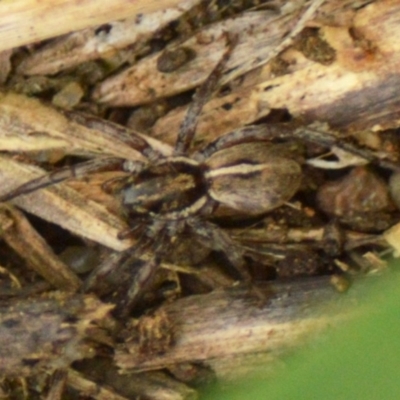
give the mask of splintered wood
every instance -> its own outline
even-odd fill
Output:
[[[312,335],[341,323],[352,315],[349,308],[345,313],[343,308],[332,309],[332,300],[341,302],[340,294],[333,289],[328,278],[320,278],[289,283],[274,283],[264,287],[268,296],[265,306],[257,305],[257,300],[248,296],[245,290],[235,289],[223,292],[217,291],[207,295],[188,297],[166,305],[157,310],[152,317],[144,316],[130,332],[130,340],[117,349],[115,358],[118,366],[123,370],[139,370],[160,369],[187,363],[206,363],[221,379],[234,379],[244,375],[259,365],[276,362],[281,354],[303,344]],[[329,315],[325,307],[331,308]]]
[[[100,8],[98,0],[43,0],[39,2],[31,0],[14,0],[0,2],[0,34],[2,39],[0,50],[4,50],[60,35],[91,26],[106,23],[114,19],[119,19],[134,15],[155,11],[160,9],[164,10],[168,7],[175,7],[179,4],[179,0],[163,0],[162,4],[153,0],[149,1],[113,0],[103,1]]]
[[[103,304],[93,296],[84,296],[70,295],[56,292],[51,294],[37,297],[33,299],[17,301],[0,301],[0,373],[4,376],[12,376],[19,377],[32,375],[41,370],[53,371],[57,369],[68,368],[73,361],[80,359],[94,356],[95,352],[89,343],[85,342],[88,332],[94,327],[96,322],[103,320],[113,306]]]

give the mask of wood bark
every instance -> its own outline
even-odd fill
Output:
[[[189,296],[162,307],[152,316],[143,317],[132,331],[131,340],[118,349],[115,356],[116,364],[123,370],[144,370],[165,368],[187,363],[202,363],[211,367],[221,379],[232,379],[253,370],[258,365],[268,369],[272,367],[282,355],[304,344],[319,332],[340,324],[355,311],[349,307],[345,307],[350,298],[338,292],[330,282],[329,276],[315,279],[298,280],[291,282],[273,282],[262,286],[267,296],[267,302],[261,307],[258,298],[250,295],[246,289],[235,289],[215,292],[205,295]]]
[[[28,376],[43,371],[49,372],[61,368],[68,368],[73,361],[94,355],[94,349],[84,341],[94,322],[103,320],[112,307],[102,303],[92,296],[86,296],[70,295],[59,292],[55,292],[32,298],[28,300],[0,300],[0,375],[14,377]]]

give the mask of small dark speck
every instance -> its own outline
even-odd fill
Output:
[[[143,18],[143,14],[142,13],[138,13],[140,14],[137,14],[135,18],[135,22],[136,24],[140,24],[142,22]]]
[[[265,92],[270,90],[274,88],[276,86],[272,85],[268,85],[270,86],[266,86],[264,89]]]
[[[226,103],[222,105],[222,108],[227,111],[228,111],[232,109],[232,104],[230,103]]]
[[[7,319],[9,320],[4,320],[1,325],[6,328],[12,328],[20,325],[20,321],[15,319]]]
[[[64,320],[64,322],[71,323],[76,323],[78,322],[78,318],[77,317],[73,315],[71,315],[67,316]]]
[[[103,33],[108,34],[112,29],[112,25],[110,24],[103,24],[95,30],[95,34],[98,35]]]
[[[157,68],[159,72],[169,73],[174,71],[185,65],[196,57],[196,53],[191,49],[183,46],[174,50],[167,50],[163,52],[157,60]]]
[[[32,367],[33,367],[40,361],[37,359],[29,359],[25,358],[27,359],[22,359],[22,363],[27,366]]]

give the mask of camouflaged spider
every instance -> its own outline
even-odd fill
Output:
[[[118,196],[132,226],[131,233],[139,234],[139,239],[135,247],[125,251],[121,259],[125,263],[140,255],[140,251],[149,243],[153,244],[153,256],[137,273],[124,305],[124,314],[128,312],[137,301],[151,280],[161,260],[175,238],[188,229],[194,232],[206,246],[213,250],[222,251],[230,262],[247,282],[251,279],[245,267],[242,251],[221,228],[210,222],[209,218],[218,204],[249,214],[260,214],[275,208],[289,200],[298,189],[301,178],[301,167],[295,160],[278,155],[265,141],[270,133],[266,127],[246,127],[217,139],[198,152],[190,155],[189,150],[194,137],[198,117],[204,105],[214,90],[235,43],[230,39],[228,49],[206,81],[198,90],[181,126],[172,156],[165,157],[154,149],[146,140],[136,136],[134,147],[147,157],[148,162],[131,164],[121,159],[111,158],[89,161],[70,168],[65,168],[29,182],[0,198],[4,201],[73,177],[80,177],[97,170],[117,165],[132,174],[105,184]],[[94,282],[98,270],[89,278],[89,282]],[[90,289],[91,283],[85,286]]]

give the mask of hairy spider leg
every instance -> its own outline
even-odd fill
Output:
[[[129,289],[125,299],[123,303],[118,306],[118,310],[121,317],[127,317],[135,306],[147,287],[150,285],[157,270],[161,261],[161,257],[158,255],[154,255],[148,260],[139,268]]]
[[[110,170],[121,169],[125,159],[106,157],[108,158],[99,158],[78,164],[74,166],[63,167],[53,172],[41,176],[17,187],[13,190],[0,197],[0,202],[8,201],[20,195],[30,193],[35,191],[55,184],[71,178],[81,178],[90,173]]]
[[[133,281],[123,302],[117,306],[117,312],[121,317],[125,317],[129,315],[153,280],[154,276],[160,265],[161,261],[169,250],[171,246],[170,245],[176,235],[180,234],[185,225],[184,223],[175,223],[172,228],[167,221],[161,221],[157,220],[149,227],[146,237],[150,241],[146,242],[150,245],[152,242],[152,256],[146,260],[139,256],[139,259],[146,262],[136,271]],[[134,252],[135,256],[143,252],[143,246],[137,247],[135,245]],[[132,262],[135,258],[133,257],[124,262]]]
[[[136,257],[136,252],[134,255],[131,248],[121,252],[114,252],[98,265],[90,274],[85,280],[83,284],[82,288],[85,293],[92,292],[96,292],[97,295],[105,294],[99,289],[99,284],[106,281],[108,276],[120,268],[127,263],[132,262]]]
[[[9,201],[18,196],[36,191],[72,178],[81,178],[92,173],[113,170],[121,170],[131,172],[131,168],[126,168],[126,160],[118,157],[100,157],[72,166],[65,167],[43,175],[35,179],[31,180],[0,196],[0,201]],[[70,120],[103,132],[110,138],[123,143],[135,150],[149,160],[157,160],[163,157],[160,151],[152,147],[154,139],[147,140],[145,136],[141,134],[114,123],[110,122],[105,123],[103,119],[86,114],[63,110],[58,111],[67,116]],[[142,162],[129,160],[132,163],[137,163],[140,169]]]
[[[233,131],[216,139],[194,154],[193,153],[193,158],[200,162],[206,161],[210,156],[219,151],[237,145],[244,143],[258,141],[267,141],[272,139],[278,135],[281,135],[281,130],[278,125],[274,126],[264,124],[260,125],[256,125],[246,126]]]
[[[135,271],[135,275],[132,279],[132,283],[125,298],[122,303],[118,304],[116,312],[119,316],[124,317],[128,315],[140,299],[145,291],[151,283],[162,259],[170,247],[166,241],[171,242],[176,235],[179,234],[184,225],[183,223],[174,224],[172,231],[167,221],[154,220],[153,223],[147,226],[144,224],[140,225],[140,234],[135,245],[122,252],[113,253],[94,270],[89,276],[84,283],[83,288],[85,292],[95,292],[99,295],[99,285],[112,273],[119,270],[123,270],[126,266],[139,260],[145,263]],[[149,259],[143,258],[143,254],[147,251],[150,246],[152,255]]]
[[[298,139],[321,146],[329,148],[336,147],[350,153],[360,157],[371,163],[375,164],[382,168],[394,171],[400,171],[400,166],[398,162],[390,160],[384,152],[378,152],[362,146],[353,142],[351,137],[341,136],[337,136],[327,131],[310,126],[297,128],[289,124],[274,124],[266,127],[267,129],[265,133],[260,132],[260,133],[254,135],[254,139],[256,140],[264,135],[269,135],[273,138],[284,139]]]
[[[293,136],[309,142],[315,143],[330,148],[334,146],[361,157],[368,161],[377,165],[382,168],[388,169],[394,171],[400,171],[400,166],[398,162],[392,161],[389,159],[385,159],[385,154],[358,146],[342,137],[337,137],[329,133],[310,127],[297,129],[293,134]]]
[[[228,234],[217,226],[210,222],[201,220],[198,218],[190,218],[187,223],[203,241],[207,247],[213,250],[222,252],[244,280],[246,284],[250,286],[252,292],[263,302],[266,301],[265,294],[254,285],[252,283],[252,278],[245,265],[244,254],[242,247],[235,243]]]
[[[369,162],[374,163],[382,168],[388,169],[394,171],[400,171],[400,165],[396,162],[385,158],[385,154],[380,153],[366,148],[362,148],[343,137],[338,137],[328,132],[316,129],[312,127],[298,128],[290,124],[279,123],[277,124],[265,124],[248,126],[238,129],[218,138],[193,155],[193,158],[200,162],[204,161],[216,152],[242,143],[256,141],[266,141],[274,139],[287,140],[299,139],[310,143],[314,143],[329,148],[335,146],[348,152],[359,156]]]
[[[149,159],[158,159],[160,155],[159,151],[153,148],[150,142],[142,134],[125,127],[116,123],[109,122],[108,120],[106,125],[103,119],[89,114],[66,110],[59,110],[59,112],[67,116],[69,120],[76,122],[84,126],[87,126],[96,129],[100,132],[105,132],[110,139],[123,143],[129,147],[136,150]]]
[[[140,222],[130,227],[119,232],[117,236],[119,240],[124,240],[135,235],[139,234],[139,236],[143,235],[145,231],[145,229],[144,225]]]
[[[149,260],[144,260],[139,256],[145,253],[146,249],[154,244],[153,238],[150,238],[142,232],[135,245],[121,252],[117,252],[113,253],[109,256],[95,268],[85,280],[83,286],[83,290],[85,293],[94,292],[98,295],[104,295],[110,291],[110,288],[106,289],[103,288],[104,284],[113,273],[124,270],[126,266],[130,265],[139,260],[147,262]],[[138,275],[133,277],[132,287],[140,287],[142,291],[145,287],[144,277],[147,271],[142,272],[140,267],[137,272]],[[118,311],[120,314],[125,306],[124,302],[124,306],[120,305],[118,307]],[[129,308],[130,304],[129,300],[125,303]],[[132,299],[136,302],[139,297]],[[128,290],[131,292],[132,288]]]
[[[187,154],[195,134],[198,118],[204,106],[208,101],[215,90],[217,85],[220,80],[227,62],[229,59],[233,50],[237,44],[239,36],[226,33],[227,38],[228,48],[216,66],[206,80],[197,90],[184,118],[180,127],[177,140],[175,146],[176,153],[181,154]]]

